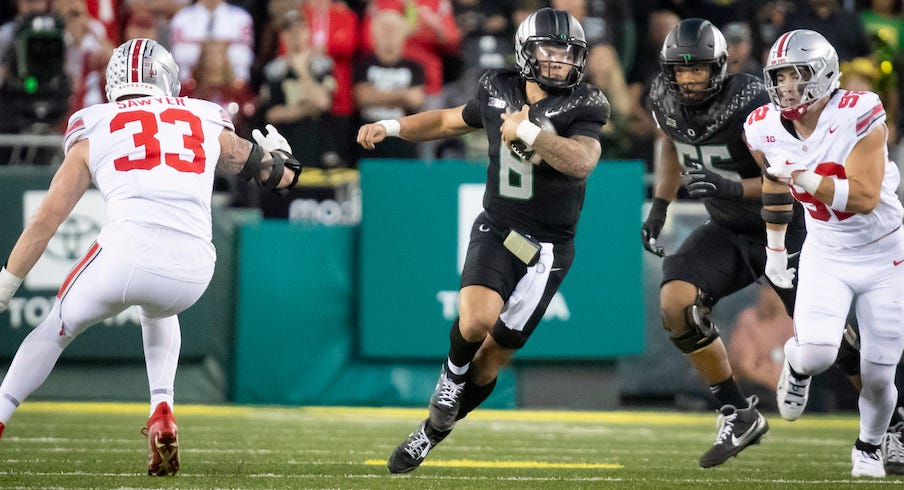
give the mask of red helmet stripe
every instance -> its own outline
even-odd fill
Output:
[[[130,52],[128,65],[129,69],[129,75],[128,77],[130,82],[142,82],[141,55],[146,41],[139,39],[132,43]]]
[[[793,32],[785,33],[779,41],[776,54],[776,58],[781,58],[785,56],[784,52],[787,48],[787,44],[789,39],[793,34]]]

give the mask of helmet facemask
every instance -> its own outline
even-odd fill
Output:
[[[544,91],[551,92],[561,91],[575,86],[580,83],[583,76],[587,58],[588,47],[582,26],[575,18],[563,10],[555,10],[547,7],[530,14],[519,26],[516,32],[514,47],[516,65],[522,77],[526,80],[536,82]]]
[[[700,105],[710,100],[720,91],[727,74],[727,43],[721,31],[708,21],[700,18],[690,18],[682,21],[667,34],[662,46],[659,59],[668,90],[682,105],[693,106]],[[710,72],[707,86],[702,88],[695,87],[690,90],[683,89],[677,80],[675,68],[679,66],[693,66],[695,65],[708,65]]]
[[[662,69],[667,83],[667,88],[678,100],[682,105],[693,106],[703,104],[717,94],[720,90],[725,78],[727,65],[724,59],[704,63],[700,62],[683,63],[664,61],[661,62]],[[710,72],[709,78],[706,87],[702,88],[695,87],[691,90],[687,90],[678,83],[677,77],[675,69],[679,66],[691,66],[699,64],[709,66]]]
[[[771,100],[781,111],[782,116],[789,120],[797,120],[804,116],[811,105],[831,95],[839,85],[840,72],[837,53],[824,37],[814,31],[804,30],[796,30],[783,35],[778,39],[770,50],[764,70],[764,77],[766,88]],[[786,106],[783,102],[783,90],[790,88],[788,80],[778,81],[780,70],[787,77],[796,78],[796,93],[800,95],[800,100],[795,104]]]
[[[582,80],[587,53],[587,45],[570,42],[561,42],[544,38],[535,37],[530,39],[524,44],[523,53],[529,73],[525,78],[536,82],[545,90],[559,90],[574,86]]]

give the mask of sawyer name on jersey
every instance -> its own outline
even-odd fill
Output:
[[[665,134],[674,141],[681,166],[689,169],[699,164],[735,181],[761,175],[761,169],[752,156],[742,137],[741,127],[748,114],[758,107],[770,101],[761,80],[749,74],[737,74],[727,77],[721,90],[709,101],[698,106],[681,105],[673,94],[668,91],[665,76],[661,74],[653,82],[650,94],[654,117]],[[731,230],[752,233],[763,233],[764,226],[760,214],[762,204],[760,198],[736,200],[716,198],[703,198],[703,202],[713,221]]]
[[[487,71],[481,78],[477,96],[468,102],[463,111],[463,118],[470,127],[485,128],[487,134],[489,163],[483,204],[488,216],[499,225],[526,232],[543,241],[553,241],[573,238],[584,199],[586,180],[563,174],[545,162],[536,165],[512,155],[501,139],[500,129],[503,122],[500,115],[507,112],[518,112],[526,103],[525,83],[517,71],[500,69]],[[600,139],[602,126],[608,121],[610,110],[609,102],[600,90],[584,83],[560,93],[551,93],[530,107],[530,120],[535,121],[542,115],[551,121],[558,135],[568,137],[579,135]]]

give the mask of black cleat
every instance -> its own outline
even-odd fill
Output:
[[[725,405],[720,410],[720,427],[715,441],[712,447],[701,457],[699,461],[702,468],[708,468],[720,465],[750,445],[758,443],[760,439],[768,430],[768,424],[766,420],[755,408],[758,402],[758,396],[754,395],[748,398],[749,407],[744,409],[737,409],[732,405]]]
[[[439,378],[429,402],[429,420],[431,426],[439,431],[448,431],[454,427],[461,404],[466,381],[463,376],[457,376],[450,372],[444,362]]]
[[[885,462],[884,466],[887,474],[904,475],[904,422],[900,422],[894,426],[889,428],[882,445],[882,451],[885,455]],[[900,406],[897,410],[901,410]]]
[[[438,434],[427,426],[428,420],[424,420],[416,430],[409,435],[407,439],[394,450],[387,463],[387,467],[390,473],[406,473],[415,470],[424,460],[430,451],[440,442],[444,439],[448,432]]]

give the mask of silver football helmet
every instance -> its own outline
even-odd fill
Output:
[[[106,93],[108,101],[115,101],[124,96],[130,95],[143,96],[176,97],[180,92],[179,69],[172,56],[165,48],[154,40],[143,38],[137,38],[126,41],[114,50],[106,69]]]
[[[801,29],[788,32],[780,36],[771,48],[764,69],[764,77],[767,90],[772,101],[781,111],[783,117],[790,120],[797,120],[805,114],[810,104],[829,96],[839,87],[840,70],[837,52],[831,44],[820,34],[812,30]],[[794,106],[783,107],[781,103],[781,95],[777,81],[777,72],[785,68],[793,68],[799,77],[798,90],[801,96],[800,102]]]
[[[556,10],[546,7],[533,12],[519,25],[515,36],[514,49],[517,68],[524,79],[536,82],[544,91],[553,91],[572,87],[581,82],[587,60],[588,47],[582,26],[575,18],[563,10]],[[543,75],[543,67],[552,63],[570,65],[569,73],[562,79],[555,78]]]

